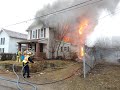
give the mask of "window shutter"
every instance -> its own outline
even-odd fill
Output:
[[[36,40],[37,38],[37,28],[36,30]]]
[[[44,37],[46,37],[46,28],[44,28]]]
[[[30,32],[30,39],[32,39],[32,29]]]
[[[40,29],[38,29],[38,38],[40,38]]]

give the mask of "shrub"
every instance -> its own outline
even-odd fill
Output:
[[[16,60],[16,54],[10,53],[0,53],[0,59],[1,61],[10,60]]]

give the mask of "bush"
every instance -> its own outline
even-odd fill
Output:
[[[77,53],[73,52],[71,54],[71,60],[76,60],[78,57]]]
[[[63,57],[61,56],[57,56],[56,59],[59,60],[63,60]]]
[[[31,65],[31,72],[36,73],[34,72],[39,72],[43,70],[47,67],[46,64],[47,66],[46,62],[39,61],[39,62],[32,64]]]
[[[34,73],[44,71],[42,70],[49,69],[58,69],[63,67],[66,66],[67,63],[63,62],[58,62],[60,61],[57,62],[53,61],[55,62],[47,61],[37,61],[37,63],[31,64],[30,68],[32,69],[30,71]]]
[[[0,59],[1,61],[10,60],[16,60],[16,54],[10,53],[0,53]]]

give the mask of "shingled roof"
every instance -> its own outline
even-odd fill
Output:
[[[3,29],[0,31],[5,31],[10,37],[14,38],[23,39],[27,39],[27,34],[23,34],[18,32],[11,31],[9,30]]]

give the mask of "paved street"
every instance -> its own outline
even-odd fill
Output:
[[[1,79],[1,77],[4,78],[8,79],[9,78],[10,80],[14,80],[15,81],[17,79],[10,79],[9,77],[3,77],[1,74],[0,76],[0,90],[18,90],[17,83],[8,81]],[[27,84],[19,84],[20,88],[22,88],[22,90],[34,90],[32,86]],[[21,78],[20,81],[23,81]],[[38,90],[40,90],[39,88]]]
[[[0,80],[0,90],[18,90],[15,83],[10,82],[2,80]]]
[[[10,81],[2,80],[0,79],[0,90],[19,90],[17,86],[17,83],[11,82]],[[37,85],[35,86],[37,88],[37,90],[53,90],[52,87],[50,87],[50,85],[42,86],[41,85]],[[19,84],[19,85],[22,88],[22,90],[34,90],[34,87],[31,86],[31,85],[27,85],[27,84]],[[20,77],[20,81],[24,82],[25,83]],[[3,75],[0,75],[0,78],[2,77],[3,78]],[[9,77],[4,77],[4,78],[7,78],[8,79],[8,78],[10,79]],[[13,80],[16,80],[16,79],[13,79]],[[11,79],[12,80],[12,79]]]

